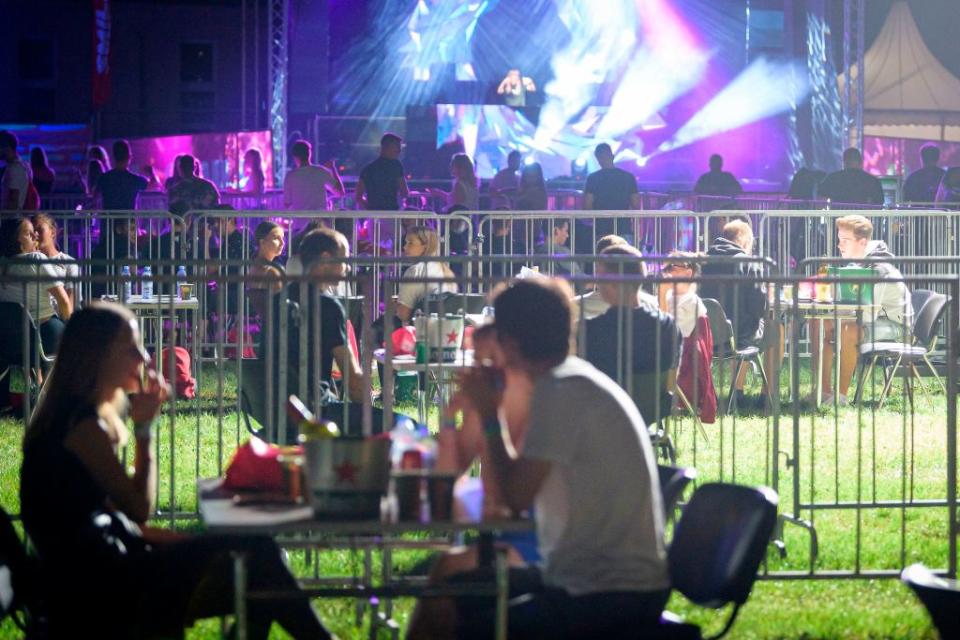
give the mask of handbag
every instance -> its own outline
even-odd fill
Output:
[[[87,526],[86,532],[92,553],[98,561],[114,564],[125,562],[147,553],[150,549],[138,525],[120,511],[96,510],[91,513]]]

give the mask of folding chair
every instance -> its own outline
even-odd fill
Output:
[[[913,345],[900,342],[873,342],[860,344],[860,359],[861,365],[854,402],[860,403],[865,379],[869,378],[878,362],[884,365],[885,383],[879,399],[878,407],[882,407],[889,392],[893,381],[901,365],[908,368],[910,375],[920,380],[920,376],[917,364],[922,363],[926,365],[946,395],[946,387],[929,359],[930,353],[935,349],[938,336],[937,328],[947,308],[949,297],[943,294],[931,292],[923,306],[917,314],[913,328]],[[913,399],[912,384],[908,381],[907,386],[909,400],[912,407]]]
[[[674,530],[674,535],[668,551],[668,564],[673,587],[694,603],[704,607],[718,609],[730,603],[735,605],[723,629],[715,638],[723,637],[731,628],[741,607],[748,599],[776,523],[778,498],[775,492],[765,487],[756,488],[720,483],[709,483],[698,488],[686,506]],[[700,637],[698,628],[681,622],[672,614],[665,612],[657,629],[643,637],[670,638]]]
[[[758,346],[737,347],[732,324],[718,301],[711,298],[701,298],[707,311],[714,342],[714,360],[725,361],[734,360],[735,364],[726,405],[726,414],[733,413],[736,396],[736,382],[742,367],[749,362],[755,364],[764,384],[768,386],[768,382],[762,360],[762,352]]]
[[[693,467],[680,467],[658,464],[658,470],[663,508],[666,519],[670,520],[687,486],[696,479],[697,473]]]
[[[944,639],[960,637],[960,617],[957,612],[960,607],[960,583],[955,580],[941,578],[933,574],[928,568],[921,564],[915,564],[905,568],[901,574],[901,580],[910,587],[929,613],[939,633],[940,637]]]

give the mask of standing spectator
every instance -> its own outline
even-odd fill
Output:
[[[324,166],[311,164],[312,146],[306,140],[296,140],[290,150],[295,166],[286,176],[283,184],[285,209],[303,211],[325,211],[328,207],[327,191],[339,196],[344,194],[344,188],[335,161],[330,159]]]
[[[846,205],[870,205],[881,206],[884,202],[883,188],[880,180],[862,169],[863,162],[861,152],[855,148],[847,148],[843,154],[843,169],[829,174],[820,185],[818,192],[820,198],[829,199],[833,204]]]
[[[496,200],[495,207],[502,207],[511,208],[510,198],[515,194],[519,185],[517,178],[517,173],[520,169],[520,164],[523,160],[523,155],[515,149],[507,156],[507,166],[499,170],[490,182],[490,192]]]
[[[113,143],[114,168],[108,171],[99,178],[98,189],[102,196],[102,208],[108,210],[136,210],[139,193],[147,189],[148,185],[147,179],[130,171],[131,151],[129,143],[122,139]]]
[[[920,150],[922,168],[910,174],[904,183],[903,192],[903,202],[930,203],[935,201],[938,189],[946,171],[939,167],[940,149],[935,145],[929,144],[923,146]]]
[[[146,191],[151,192],[163,192],[163,186],[160,182],[159,177],[153,165],[151,164],[146,164],[141,167],[144,176],[147,180],[148,184]]]
[[[183,176],[180,169],[181,158],[186,157],[183,155],[177,155],[174,161],[170,177],[165,180],[163,187],[165,192],[169,192],[173,187]]]
[[[723,196],[734,198],[743,192],[742,186],[732,173],[723,170],[723,157],[718,154],[712,154],[709,159],[709,171],[701,175],[694,186],[694,193],[698,195],[715,196]]]
[[[588,176],[584,192],[584,210],[628,210],[640,208],[640,200],[635,177],[628,172],[614,166],[614,155],[609,144],[601,143],[596,146],[594,154],[601,168]],[[629,221],[625,219],[616,220],[618,229],[614,231],[614,220],[610,219],[594,220],[593,237],[588,229],[578,230],[578,237],[583,239],[577,243],[577,252],[589,253],[595,238],[613,233],[630,237]]]
[[[196,175],[197,163],[192,155],[179,156],[177,165],[181,177],[168,189],[168,204],[170,211],[182,215],[192,211],[214,209],[219,203],[219,193],[215,185],[210,181]]]
[[[105,149],[99,145],[93,145],[88,150],[87,156],[86,179],[87,192],[91,194],[99,192],[99,178],[111,168],[108,156]]]
[[[546,210],[548,205],[547,193],[541,165],[537,161],[524,166],[521,172],[515,209],[520,210]]]
[[[264,194],[266,182],[261,152],[256,148],[249,148],[244,155],[243,163],[244,177],[242,181],[241,187],[244,192],[259,195]]]
[[[936,199],[936,203],[960,203],[960,167],[952,167],[946,171],[944,176],[937,192]]]
[[[381,137],[379,157],[362,169],[356,186],[355,199],[360,207],[367,210],[381,210],[392,211],[400,209],[398,197],[406,197],[409,192],[405,178],[403,166],[399,159],[402,149],[402,139],[394,133],[386,133]]]
[[[28,202],[28,193],[31,184],[29,171],[17,154],[18,141],[15,135],[3,129],[0,133],[0,157],[5,163],[5,170],[0,181],[0,210],[24,210]]]
[[[37,238],[37,251],[43,254],[47,260],[56,261],[56,264],[50,265],[56,273],[58,279],[63,281],[63,285],[68,295],[72,308],[76,309],[80,300],[79,289],[80,283],[78,279],[80,274],[79,268],[75,258],[61,251],[57,243],[57,228],[55,220],[48,214],[41,213],[33,216],[32,221]],[[58,307],[58,316],[65,320],[64,315]]]
[[[465,211],[477,211],[479,207],[479,192],[473,163],[465,153],[458,153],[453,155],[450,165],[450,172],[454,179],[452,188],[449,193],[439,189],[429,190],[433,195],[447,198],[448,212],[452,212],[454,208]]]
[[[32,181],[39,195],[45,195],[52,192],[56,176],[55,171],[49,167],[47,156],[43,148],[35,145],[31,150],[30,161],[32,176]]]

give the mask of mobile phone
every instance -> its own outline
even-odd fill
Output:
[[[299,398],[296,394],[292,394],[288,397],[287,406],[287,413],[289,418],[297,424],[305,422],[311,422],[315,421],[315,416]]]

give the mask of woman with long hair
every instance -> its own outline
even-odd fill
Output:
[[[458,153],[451,156],[450,171],[454,181],[450,192],[432,188],[427,191],[432,195],[444,198],[447,202],[448,210],[461,210],[476,211],[479,207],[479,197],[478,182],[472,160],[464,153]]]
[[[72,308],[77,308],[80,271],[76,259],[59,249],[57,238],[57,224],[53,217],[45,213],[40,213],[32,216],[32,222],[37,239],[37,251],[45,256],[46,260],[57,261],[50,265],[56,273],[58,278],[63,281],[63,285],[70,299]]]
[[[31,148],[30,161],[33,184],[39,194],[44,195],[52,192],[56,175],[54,170],[49,166],[47,156],[43,148],[39,146],[35,146]]]
[[[48,356],[56,353],[65,322],[72,315],[73,305],[53,265],[43,262],[49,259],[37,250],[37,235],[31,220],[25,217],[5,218],[0,225],[0,258],[17,260],[17,264],[4,264],[0,269],[0,301],[15,302],[24,305],[39,328],[41,341],[44,351]],[[35,279],[34,283],[9,281],[8,275]]]
[[[263,165],[262,156],[260,150],[254,147],[247,150],[243,157],[244,171],[244,176],[242,186],[243,192],[259,195],[263,194],[265,190],[265,176]]]
[[[268,293],[279,291],[283,286],[281,279],[285,271],[279,259],[285,249],[284,229],[278,224],[268,219],[258,224],[254,232],[255,251],[252,265],[248,271],[248,275],[253,277],[246,286],[247,294],[254,314],[263,318],[266,314]]]
[[[23,523],[43,563],[53,637],[93,635],[106,638],[176,636],[195,619],[228,614],[232,609],[232,551],[247,554],[251,587],[287,594],[273,601],[249,603],[250,637],[266,638],[272,621],[276,621],[297,639],[330,637],[282,562],[278,548],[269,538],[205,535],[194,537],[142,527],[153,512],[152,500],[156,489],[156,467],[152,452],[152,425],[168,396],[167,386],[152,367],[141,345],[135,315],[118,304],[95,303],[77,312],[66,327],[61,350],[24,437],[20,490]],[[133,473],[130,477],[118,456],[131,439],[126,419],[133,421]]]
[[[421,305],[426,296],[445,292],[457,292],[457,285],[451,282],[433,283],[402,282],[399,286],[398,293],[397,316],[405,323],[410,321],[414,309]],[[405,258],[435,257],[440,255],[438,235],[434,229],[424,226],[412,226],[407,231],[403,249]],[[446,263],[441,261],[425,261],[414,264],[407,268],[402,276],[404,280],[435,278],[453,278],[454,274]]]
[[[88,193],[96,193],[99,189],[99,178],[111,168],[109,157],[104,147],[97,145],[93,145],[88,150],[87,158],[86,179]]]

